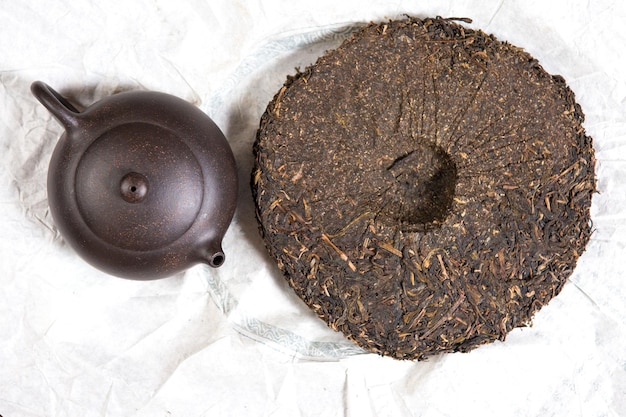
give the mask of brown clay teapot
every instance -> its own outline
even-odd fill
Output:
[[[235,159],[227,141],[217,125],[203,112],[184,100],[164,93],[140,91],[115,94],[79,111],[57,92],[38,80],[30,86],[32,93],[55,117],[65,129],[52,155],[48,175],[48,200],[54,221],[63,237],[85,260],[103,271],[125,278],[145,280],[167,277],[199,262],[218,268],[226,260],[220,244],[235,212],[237,193],[237,176]]]

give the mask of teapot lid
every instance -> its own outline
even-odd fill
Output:
[[[128,123],[116,127],[104,133],[85,150],[78,164],[75,179],[76,202],[85,222],[94,234],[108,243],[127,250],[146,251],[162,247],[176,240],[189,229],[198,216],[204,197],[204,180],[201,166],[193,153],[182,139],[174,132],[154,124],[144,123]]]

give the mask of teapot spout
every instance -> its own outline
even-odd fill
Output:
[[[215,243],[211,243],[207,245],[202,249],[201,254],[201,262],[205,263],[214,268],[217,268],[224,264],[225,259],[225,255],[221,247],[220,241]]]
[[[39,102],[43,104],[62,125],[67,130],[74,128],[78,126],[80,112],[66,99],[48,85],[40,81],[35,81],[31,86],[31,92]]]
[[[224,262],[225,260],[225,256],[223,252],[219,251],[215,253],[209,258],[208,264],[212,267],[216,268],[221,266]]]

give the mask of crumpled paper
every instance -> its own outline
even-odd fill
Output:
[[[459,416],[626,416],[626,272],[620,261],[626,253],[626,127],[625,36],[620,29],[626,16],[625,3],[606,0],[565,2],[449,1],[419,4],[410,1],[380,2],[364,0],[304,2],[260,1],[203,2],[194,0],[127,2],[29,2],[19,0],[0,6],[2,58],[0,62],[0,210],[0,414],[4,416]],[[585,130],[594,138],[599,193],[593,197],[592,216],[595,232],[564,291],[536,315],[532,327],[513,330],[505,342],[492,343],[466,354],[447,354],[422,362],[402,362],[365,353],[319,321],[291,291],[267,255],[257,229],[249,186],[254,135],[263,110],[289,74],[312,63],[326,50],[337,46],[354,30],[366,23],[407,15],[473,18],[471,25],[528,50],[550,73],[563,74],[586,114]],[[48,212],[45,182],[48,161],[62,128],[29,93],[30,82],[41,79],[83,107],[117,91],[143,89],[165,91],[194,103],[212,117],[228,137],[239,166],[240,185],[237,213],[223,243],[227,261],[219,270],[198,266],[174,277],[147,283],[113,278],[83,263],[60,237]]]

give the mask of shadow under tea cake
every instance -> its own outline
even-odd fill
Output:
[[[501,340],[514,328],[527,325],[536,312],[561,290],[588,242],[591,231],[589,209],[595,188],[593,143],[582,128],[583,112],[562,77],[548,74],[535,59],[521,49],[448,19],[407,19],[366,26],[335,50],[329,51],[312,66],[288,79],[263,114],[254,149],[256,165],[252,174],[252,186],[261,233],[269,252],[295,292],[324,322],[367,350],[400,359],[422,359],[441,352],[468,351],[484,343]]]

